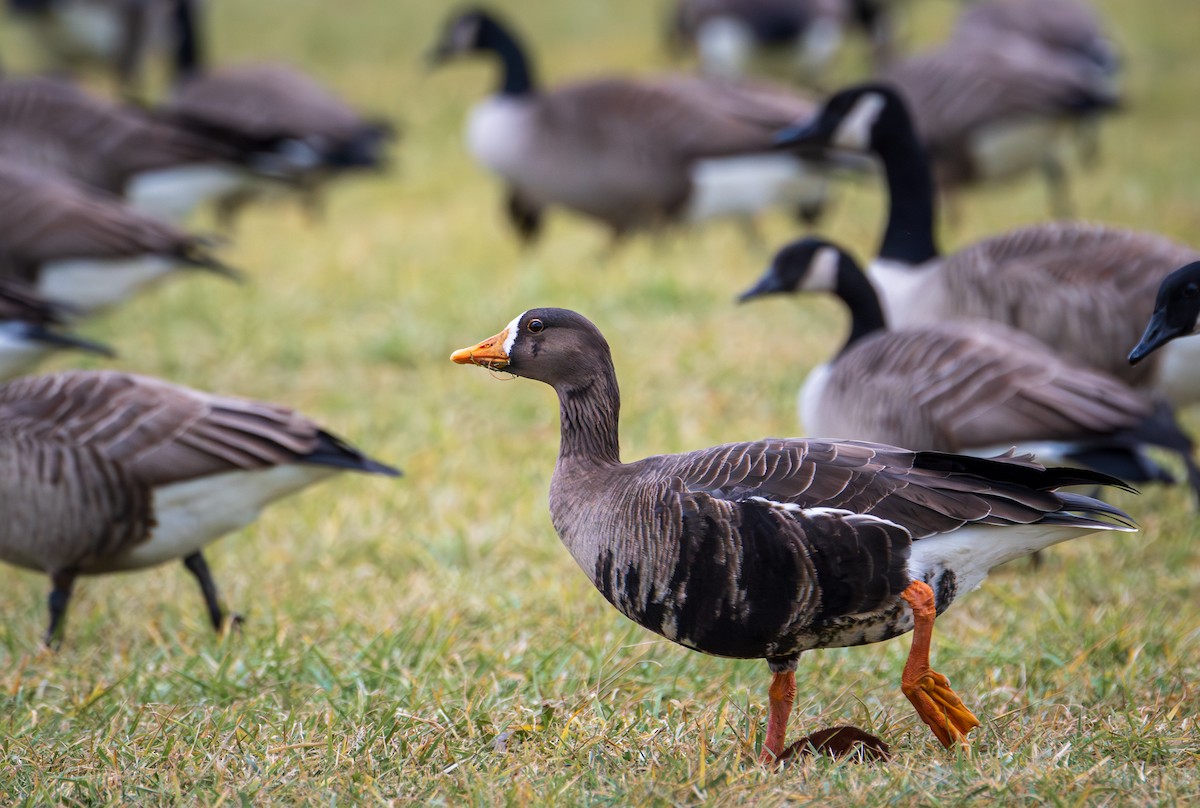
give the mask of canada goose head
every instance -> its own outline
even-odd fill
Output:
[[[1200,328],[1200,262],[1193,262],[1171,273],[1162,281],[1157,295],[1155,309],[1138,344],[1129,355],[1129,362],[1134,365],[1174,339],[1196,333]]]
[[[449,18],[444,28],[441,38],[428,55],[428,60],[431,66],[437,66],[461,57],[495,50],[506,39],[512,39],[512,33],[495,14],[482,8],[460,10]]]
[[[778,251],[767,270],[753,286],[738,297],[739,302],[745,302],[765,295],[810,292],[836,293],[838,289],[841,262],[850,258],[841,248],[823,239],[808,237],[789,244]]]
[[[912,128],[911,119],[906,106],[895,88],[885,83],[874,82],[852,86],[833,95],[810,120],[786,128],[777,133],[774,140],[776,146],[783,148],[812,147],[834,148],[857,152],[878,151],[880,132]]]
[[[526,311],[516,317],[498,334],[471,347],[455,351],[450,359],[457,364],[474,364],[493,369],[501,369],[514,375],[541,381],[559,389],[575,389],[589,386],[596,375],[612,368],[611,354],[607,341],[592,322],[575,312],[558,308],[539,308]]]

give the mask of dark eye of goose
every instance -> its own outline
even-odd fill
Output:
[[[539,319],[533,319],[527,323],[527,330],[532,333],[538,333],[544,330],[544,323]]]
[[[1184,290],[1184,297],[1189,298],[1195,298],[1200,295],[1200,286],[1195,283],[1189,283]]]

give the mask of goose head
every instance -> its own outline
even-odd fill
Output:
[[[608,343],[594,324],[574,311],[557,308],[539,308],[526,311],[516,317],[499,333],[473,346],[455,351],[450,359],[457,364],[473,364],[544,382],[560,390],[586,388],[599,373],[611,372],[612,360]]]
[[[451,16],[445,24],[441,38],[427,56],[430,66],[437,66],[462,57],[494,50],[505,39],[511,39],[512,34],[495,14],[482,8],[473,8],[459,11]]]
[[[1196,333],[1200,328],[1200,260],[1176,270],[1166,277],[1161,284],[1157,295],[1155,309],[1138,344],[1129,355],[1129,362],[1134,365],[1174,339]]]
[[[911,118],[906,105],[895,88],[886,83],[872,82],[853,86],[838,92],[828,99],[813,118],[786,128],[775,134],[775,146],[783,148],[832,148],[855,152],[878,152],[884,132],[913,128]]]
[[[738,297],[740,303],[771,294],[785,294],[806,292],[833,293],[838,292],[840,265],[845,260],[852,260],[840,247],[823,239],[808,237],[789,244],[778,251],[767,270],[753,286]]]

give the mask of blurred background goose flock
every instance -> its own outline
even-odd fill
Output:
[[[0,716],[0,801],[4,804],[882,804],[1185,804],[1200,800],[1200,648],[1195,407],[1200,390],[1200,223],[1198,6],[1191,0],[622,0],[604,3],[497,0],[485,7],[383,0],[7,0],[0,38],[0,376]],[[787,540],[804,570],[785,592],[759,548]],[[1015,447],[1058,471],[934,454],[999,455]],[[550,393],[536,384],[495,385],[515,374],[551,383],[562,401],[562,459]],[[727,584],[737,612],[696,613]],[[937,615],[933,656],[964,702],[930,671],[926,640]],[[762,628],[782,608],[791,623]]]

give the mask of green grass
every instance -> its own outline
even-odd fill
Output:
[[[158,803],[714,804],[1185,804],[1200,799],[1200,626],[1196,522],[1184,491],[1161,489],[1119,499],[1144,525],[1141,534],[1091,537],[1051,551],[1038,571],[1019,561],[939,620],[933,659],[984,721],[970,755],[942,750],[898,691],[908,641],[805,655],[791,734],[853,722],[889,739],[896,756],[887,766],[818,762],[777,774],[753,763],[764,732],[767,672],[762,662],[705,658],[652,636],[612,611],[560,547],[548,519],[545,497],[557,442],[553,393],[537,383],[500,384],[483,371],[451,366],[448,353],[497,331],[531,305],[571,305],[595,319],[610,338],[624,389],[623,448],[627,458],[797,431],[793,396],[805,372],[833,349],[846,323],[832,302],[783,300],[740,309],[730,302],[767,261],[728,224],[632,245],[601,263],[605,234],[566,215],[552,217],[544,244],[523,253],[499,222],[497,185],[468,159],[461,141],[463,114],[495,78],[479,63],[427,75],[417,62],[444,14],[442,4],[365,0],[214,2],[220,58],[283,57],[305,65],[361,106],[402,119],[406,131],[394,174],[334,188],[325,219],[314,224],[286,205],[258,209],[245,218],[227,257],[254,277],[244,288],[199,276],[162,289],[86,328],[121,349],[120,367],[203,388],[292,403],[408,474],[400,481],[346,476],[272,508],[257,525],[208,552],[227,603],[247,616],[241,633],[212,637],[194,584],[180,565],[80,582],[60,653],[40,652],[47,579],[6,567],[0,608],[0,802],[6,805]],[[1083,215],[1199,242],[1195,40],[1200,10],[1192,0],[1105,3],[1130,65],[1129,111],[1105,129],[1102,167],[1077,174],[1073,193]],[[657,3],[511,2],[550,81],[610,68],[634,72],[661,68]],[[1044,189],[1033,179],[964,199],[948,247],[1045,216]],[[882,215],[879,188],[864,181],[844,191],[823,230],[865,255],[873,248]],[[926,0],[908,27],[915,43],[943,32],[953,4]],[[764,222],[770,244],[792,237],[793,225],[781,217]],[[842,65],[848,76],[863,57],[859,48]]]

